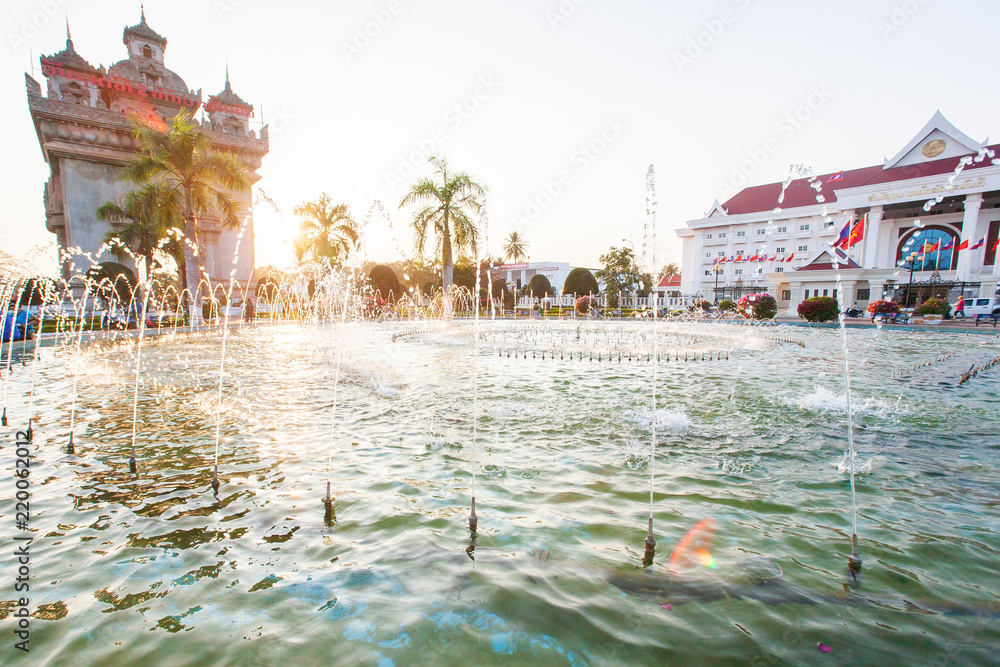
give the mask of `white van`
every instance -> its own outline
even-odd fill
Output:
[[[992,314],[1000,308],[1000,296],[994,296],[990,297],[984,297],[966,298],[964,313],[967,318],[975,318],[976,315],[987,315]],[[955,310],[957,303],[952,307],[951,316],[955,317]]]

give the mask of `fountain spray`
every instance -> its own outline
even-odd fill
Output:
[[[7,411],[7,395],[10,376],[13,351],[13,340],[15,327],[12,325],[10,330],[7,347],[7,373],[4,381],[3,402],[3,408],[2,417],[0,417],[0,425],[4,426],[8,426]],[[22,298],[28,282],[24,281],[18,293],[18,297],[14,304],[19,304]],[[11,288],[11,293],[15,292],[15,288]],[[16,278],[15,283],[20,280]],[[15,305],[15,309],[19,306]]]
[[[656,543],[652,532],[654,496],[656,435],[657,381],[658,364],[654,361],[653,365],[651,403],[652,410],[651,421],[650,471],[648,531],[645,541],[644,557],[643,562],[647,566],[652,564],[655,552]],[[654,165],[650,165],[647,174],[646,182],[647,186],[647,215],[650,221],[647,225],[651,238],[649,246],[654,272],[656,269],[656,208],[657,208]],[[655,291],[651,292],[653,301],[653,339],[654,357],[658,352],[657,327],[658,317],[656,300]]]
[[[134,392],[133,397],[133,414],[129,466],[132,474],[137,476],[137,467],[135,455],[135,445],[137,430],[137,407],[141,365],[142,349],[145,331],[146,311],[148,305],[149,287],[148,281],[142,281],[137,285],[137,289],[141,286],[143,293],[143,304],[142,309],[138,316],[138,325],[139,331],[138,335]],[[135,295],[133,291],[132,303],[135,304]]]
[[[472,484],[471,505],[469,519],[469,530],[473,537],[477,536],[478,520],[476,512],[477,450],[478,420],[478,386],[479,344],[479,313],[480,309],[479,298],[482,272],[478,250],[478,244],[476,244],[475,257],[476,278],[473,298],[474,308],[474,352],[473,375],[473,416],[472,457]],[[484,205],[484,210],[480,220],[480,227],[485,230],[487,223],[487,219]]]
[[[74,436],[75,424],[75,409],[78,393],[77,389],[81,349],[83,328],[86,320],[86,306],[87,296],[90,292],[92,281],[88,278],[85,283],[85,290],[83,298],[77,314],[79,321],[79,325],[76,338],[76,355],[74,358],[76,365],[73,376],[69,442],[67,448],[67,454],[75,454]]]
[[[846,326],[843,304],[841,302],[840,329],[844,362],[844,370],[848,427],[848,436],[850,467],[850,480],[852,511],[852,552],[848,559],[848,568],[855,580],[862,569],[862,560],[858,551],[857,526],[857,509],[855,483],[855,456],[852,402]],[[841,278],[839,271],[836,276],[838,287],[838,294],[843,300],[843,290],[841,286]]]

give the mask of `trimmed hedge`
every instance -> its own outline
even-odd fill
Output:
[[[839,315],[839,305],[836,299],[828,296],[822,296],[807,298],[799,304],[797,310],[799,316],[804,318],[809,322],[824,322],[836,319]]]

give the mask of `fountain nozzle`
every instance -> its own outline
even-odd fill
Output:
[[[26,434],[28,441],[32,441],[33,439],[33,430],[31,424],[31,420],[29,417],[28,424]]]
[[[643,565],[646,567],[652,565],[655,553],[656,542],[652,534],[652,517],[649,518],[647,536],[645,540],[645,545],[643,561]]]
[[[67,454],[75,454],[75,448],[73,434],[71,431],[67,448]]]
[[[218,493],[220,486],[220,482],[218,476],[217,462],[213,468],[213,477],[211,485],[215,494],[219,494]]]
[[[469,518],[469,528],[471,533],[475,536],[477,533],[478,521],[478,517],[475,511],[475,498],[473,495],[471,502],[471,510]]]
[[[6,412],[6,407],[4,407],[3,410],[2,417],[0,417],[0,425],[4,426],[8,426],[8,424]]]
[[[862,560],[858,552],[857,541],[857,535],[852,533],[852,553],[848,560],[849,570],[853,575],[857,575],[862,570]]]
[[[330,481],[327,481],[327,487],[326,496],[323,500],[325,506],[328,511],[331,511],[332,509],[334,498],[331,493],[331,485]]]

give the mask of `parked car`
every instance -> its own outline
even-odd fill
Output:
[[[964,310],[966,317],[973,318],[978,315],[1000,314],[1000,296],[993,296],[991,297],[985,297],[967,298]],[[951,316],[954,317],[957,304],[957,299],[956,304],[952,306],[951,312]]]

